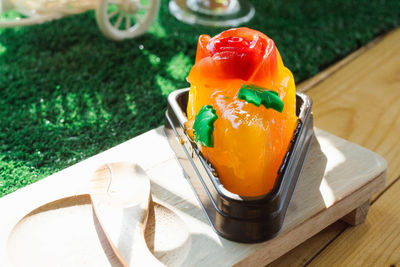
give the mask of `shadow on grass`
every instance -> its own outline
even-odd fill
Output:
[[[166,106],[166,95],[173,90],[187,85],[185,78],[192,62],[190,58],[179,51],[194,50],[195,41],[190,49],[177,47],[176,42],[162,42],[158,36],[147,34],[139,38],[122,42],[115,42],[105,39],[98,30],[92,12],[84,14],[30,27],[3,30],[0,36],[0,41],[5,50],[0,56],[1,67],[0,88],[3,97],[0,101],[1,131],[1,149],[3,162],[20,161],[35,168],[49,168],[53,171],[57,171],[83,159],[122,142],[161,124]],[[26,171],[17,177],[9,177],[9,179],[27,179],[33,181],[31,172]],[[177,64],[184,63],[184,67],[171,65],[171,60]],[[4,164],[4,175],[9,167]]]

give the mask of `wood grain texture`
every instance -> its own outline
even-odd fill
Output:
[[[306,241],[271,263],[266,266],[271,267],[276,267],[299,266],[303,266],[315,255],[316,251],[320,250],[333,239],[341,233],[345,229],[349,226],[346,223],[341,221],[337,221]]]
[[[313,109],[315,120],[315,125],[353,142],[360,144],[382,155],[388,162],[389,167],[388,178],[388,186],[400,175],[400,142],[398,141],[400,133],[400,29],[397,29],[388,34],[364,53],[354,58],[354,60],[345,64],[331,75],[325,75],[327,79],[318,81],[317,85],[311,88],[304,86],[314,102]],[[307,255],[311,260],[344,229],[335,229],[331,234],[331,240],[322,234],[314,237],[312,241],[308,241],[291,252],[294,255]],[[297,266],[299,262],[296,256],[284,255],[284,262],[290,265]],[[376,238],[383,238],[387,235],[377,234]],[[326,260],[323,265],[329,265],[334,263]],[[337,248],[338,255],[342,254],[341,250]],[[347,230],[353,232],[352,227]],[[315,242],[321,245],[316,247]],[[361,235],[366,233],[356,232]],[[365,251],[370,250],[365,246]],[[342,249],[350,249],[346,246]],[[356,258],[360,255],[352,255]],[[373,199],[380,195],[376,194]],[[373,204],[371,210],[375,209]],[[378,258],[378,254],[373,254]]]
[[[94,234],[96,224],[86,205],[65,205],[63,200],[53,209],[49,208],[47,203],[60,199],[78,198],[88,194],[89,179],[94,171],[106,162],[127,161],[134,162],[142,166],[150,178],[153,199],[157,205],[166,209],[155,209],[155,217],[148,222],[155,227],[153,234],[147,235],[147,241],[155,256],[163,263],[169,266],[189,265],[204,266],[230,266],[238,263],[242,265],[261,265],[272,261],[361,205],[385,184],[386,162],[377,154],[321,130],[315,129],[317,139],[314,140],[286,216],[281,234],[276,238],[266,242],[257,244],[242,244],[229,241],[218,236],[212,229],[169,145],[161,127],[131,140],[41,181],[0,199],[0,211],[8,217],[0,222],[0,259],[6,259],[16,266],[20,263],[19,255],[24,254],[25,260],[41,260],[36,255],[45,249],[35,244],[41,244],[47,248],[51,247],[55,258],[47,257],[46,263],[39,266],[53,266],[60,263],[60,258],[68,258],[67,266],[82,266],[82,262],[88,263],[93,258],[106,260],[95,266],[110,266],[110,252],[103,248],[103,255],[95,256],[102,252],[103,243]],[[71,238],[80,232],[98,248],[93,250],[87,243],[83,254],[75,250],[74,242],[81,242],[79,238]],[[48,231],[68,242],[57,242],[57,246],[45,240],[59,240],[47,235]],[[42,225],[46,220],[51,227],[48,229]],[[29,248],[38,253],[25,253]],[[162,230],[156,230],[164,225],[169,225]],[[34,215],[24,216],[33,210]],[[44,204],[45,211],[39,212]],[[35,224],[41,226],[35,231]]]
[[[387,160],[389,165],[388,184],[400,175],[400,144],[399,140],[400,132],[400,28],[387,35],[380,42],[360,56],[311,89],[307,93],[313,100],[314,123],[318,127],[352,142],[356,143],[374,151],[381,155]]]
[[[328,68],[314,76],[304,81],[296,87],[296,90],[301,92],[305,92],[314,87],[321,82],[326,79],[337,71],[339,70],[350,62],[354,60],[359,56],[361,55],[381,41],[384,36],[379,36],[364,46],[353,52],[341,60],[328,67]]]
[[[400,28],[385,37],[383,41],[338,72],[335,80],[330,78],[308,92],[321,103],[315,106],[314,111],[319,113],[315,124],[338,135],[372,149],[385,157],[389,165],[388,180],[389,186],[400,174],[400,144],[399,140],[400,132]],[[380,209],[380,220],[369,219],[366,224],[357,229],[349,228],[336,240],[331,244],[312,263],[319,266],[331,263],[333,258],[342,265],[347,265],[348,261],[356,265],[369,265],[380,266],[399,263],[400,232],[399,227],[399,216],[391,216],[391,204],[400,202],[399,185],[395,184],[393,188],[383,194],[371,207],[372,214],[376,214],[376,210]],[[341,126],[334,132],[332,123],[328,123],[329,117]],[[337,92],[328,92],[337,86],[342,95]],[[338,106],[344,109],[341,111],[337,111]],[[368,240],[371,242],[362,242],[358,240]],[[332,255],[336,251],[336,258]],[[328,105],[329,98],[332,103]],[[392,192],[397,189],[397,194]],[[343,84],[346,79],[350,80]],[[338,253],[342,257],[337,257]]]
[[[329,266],[333,264],[337,266],[398,266],[400,262],[400,205],[396,204],[400,202],[400,183],[396,182],[373,204],[365,223],[358,226],[349,228],[343,233],[332,243],[316,258],[311,262],[310,266]]]

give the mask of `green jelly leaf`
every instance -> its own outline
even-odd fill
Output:
[[[279,98],[279,94],[277,92],[263,88],[252,85],[243,85],[239,91],[238,96],[239,99],[247,101],[247,102],[256,105],[258,108],[261,104],[267,108],[271,108],[279,112],[283,112],[284,105],[283,101]]]
[[[214,123],[218,117],[216,114],[216,110],[210,105],[206,105],[201,108],[199,112],[195,118],[195,121],[193,127],[194,138],[196,142],[199,142],[201,146],[202,145],[209,147],[213,147],[213,139]]]

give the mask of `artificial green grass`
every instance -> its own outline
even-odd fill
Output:
[[[0,196],[4,195],[162,124],[166,105],[166,97],[169,92],[188,85],[185,79],[194,60],[198,35],[202,33],[214,35],[224,28],[196,27],[180,23],[167,11],[168,1],[163,1],[157,20],[146,34],[138,38],[121,42],[115,42],[105,39],[96,26],[93,11],[40,25],[11,29],[0,29]],[[378,0],[364,1],[332,0],[326,1],[306,0],[264,1],[253,1],[257,10],[256,17],[245,26],[260,30],[274,39],[286,65],[291,69],[297,82],[312,76],[382,33],[400,24],[400,0]]]

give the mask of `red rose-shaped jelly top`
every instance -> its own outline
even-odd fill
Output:
[[[264,76],[275,72],[277,68],[275,46],[273,40],[261,33],[257,31],[246,28],[239,28],[226,31],[212,38],[207,35],[200,36],[197,49],[196,64],[199,70],[202,74],[211,78],[226,79],[240,79],[247,81],[256,76],[262,74]]]
[[[216,53],[226,52],[227,51],[239,53],[249,53],[253,52],[250,50],[251,40],[248,40],[241,37],[227,37],[225,38],[217,39],[213,39],[208,43],[207,48],[211,53],[213,55]]]

